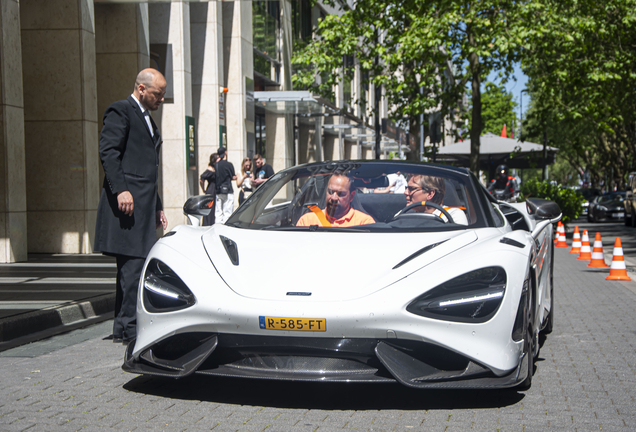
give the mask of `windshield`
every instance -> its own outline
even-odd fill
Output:
[[[623,201],[625,198],[625,192],[610,192],[612,193],[607,193],[601,196],[599,200],[599,202],[619,201]]]
[[[475,178],[466,170],[412,163],[384,161],[352,162],[337,162],[315,163],[291,168],[277,173],[255,191],[231,217],[225,225],[247,229],[361,232],[460,230],[494,225],[491,209],[484,210],[482,206],[488,206],[488,202]]]

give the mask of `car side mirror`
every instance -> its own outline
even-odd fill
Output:
[[[541,220],[557,218],[561,213],[560,207],[553,201],[541,199],[533,198],[526,199],[526,203],[528,214],[535,217],[535,219]]]
[[[209,215],[215,202],[215,197],[211,195],[200,195],[189,198],[185,203],[183,209],[185,216],[186,214],[192,226],[201,226],[201,219],[205,216]]]

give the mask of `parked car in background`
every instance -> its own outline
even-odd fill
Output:
[[[625,211],[624,204],[626,192],[622,191],[617,192],[610,192],[597,197],[590,203],[587,218],[588,222],[597,222],[621,220],[625,218]]]
[[[603,195],[599,189],[587,188],[586,188],[576,190],[585,198],[585,202],[583,204],[583,209],[582,216],[588,215],[589,206],[591,201],[593,201],[597,197]]]
[[[636,227],[636,172],[632,172],[629,176],[627,186],[626,194],[624,202],[625,216],[624,220],[626,226]]]

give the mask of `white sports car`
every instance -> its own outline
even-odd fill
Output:
[[[553,225],[561,216],[559,207],[551,201],[535,200],[514,204],[495,201],[469,170],[444,166],[388,161],[341,161],[306,164],[281,171],[260,186],[224,225],[176,227],[157,242],[147,258],[139,289],[136,340],[128,346],[123,367],[127,372],[180,378],[195,373],[221,376],[300,381],[367,382],[395,381],[413,388],[530,388],[540,331],[550,333],[553,321]],[[183,210],[195,221],[210,211],[211,199],[205,195],[189,199]],[[409,182],[403,194],[391,190],[387,175],[403,175]]]

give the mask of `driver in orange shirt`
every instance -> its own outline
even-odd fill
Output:
[[[298,220],[296,226],[310,226],[314,225],[330,227],[346,227],[370,224],[376,223],[370,215],[352,208],[351,203],[356,193],[351,180],[343,171],[335,171],[329,180],[326,192],[326,205],[325,209],[320,209],[315,205],[310,208],[311,212],[304,215]]]

